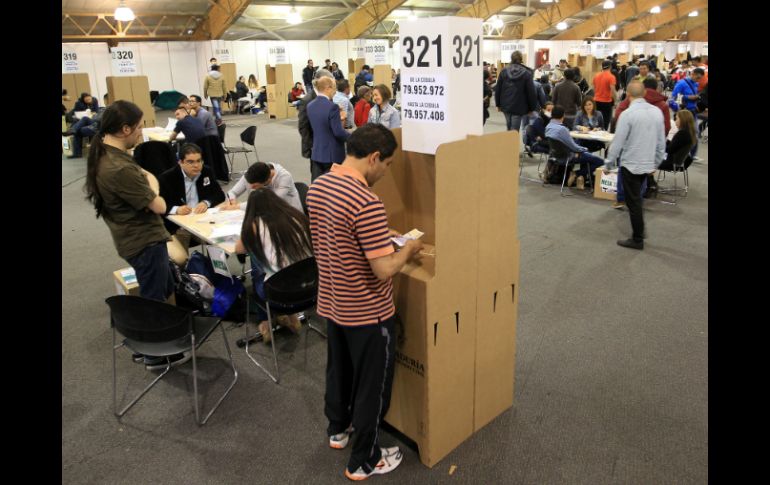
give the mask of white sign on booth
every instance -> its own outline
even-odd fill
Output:
[[[609,42],[594,42],[591,44],[592,56],[599,58],[605,58],[611,54],[611,46]]]
[[[638,43],[633,45],[633,55],[640,55],[644,54],[644,45]]]
[[[527,53],[526,44],[523,42],[504,42],[500,44],[500,58],[501,62],[506,63],[511,63],[511,54],[515,51],[520,51],[523,55]]]
[[[62,49],[62,73],[73,73],[78,72],[79,68],[78,58],[77,54],[74,50],[70,49]]]
[[[654,55],[658,55],[662,53],[663,51],[663,43],[654,43],[650,44],[650,53]]]
[[[677,52],[681,54],[687,53],[687,52],[691,50],[689,44],[680,43],[677,47]]]
[[[112,47],[110,50],[112,58],[112,76],[129,76],[138,74],[138,69],[136,63],[137,56],[133,47],[129,46]]]
[[[622,42],[617,44],[613,50],[613,53],[628,53],[629,51],[629,43],[627,42]]]
[[[578,49],[579,55],[584,56],[592,55],[591,54],[591,45],[589,44],[581,44]]]
[[[702,47],[702,55],[708,55],[708,43],[704,43]]]
[[[371,66],[388,64],[387,56],[388,44],[388,40],[366,40],[364,47],[364,55],[365,63]]]
[[[233,58],[228,48],[215,48],[213,57],[217,58],[218,63],[229,63],[233,62]]]
[[[481,19],[453,17],[435,17],[416,23],[409,22],[400,24],[400,33],[402,145],[404,150],[434,155],[439,144],[465,139],[467,135],[483,135],[482,110],[469,109],[469,106],[480,106],[482,102],[482,90],[477,88],[482,68],[481,62],[483,31]]]
[[[350,50],[349,54],[351,59],[365,58],[365,53],[366,39],[355,39],[349,43]]]
[[[286,43],[274,42],[270,42],[268,45],[268,65],[274,66],[278,64],[285,64],[289,63],[288,51],[288,47]]]

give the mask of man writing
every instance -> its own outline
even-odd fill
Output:
[[[616,241],[619,246],[641,250],[645,247],[643,240],[645,236],[642,203],[642,185],[648,174],[654,171],[666,156],[663,116],[659,109],[644,100],[645,88],[643,84],[633,80],[628,86],[627,91],[630,102],[629,107],[618,120],[616,132],[605,162],[604,172],[608,173],[616,164],[616,160],[620,158],[620,169],[626,205],[629,211],[633,233],[630,239]]]
[[[300,212],[304,212],[292,175],[283,167],[276,163],[256,162],[250,166],[244,175],[227,194],[227,200],[219,207],[224,210],[246,209],[247,202],[238,203],[237,199],[241,194],[262,188],[267,188],[275,192],[278,196]]]
[[[344,449],[353,433],[352,450],[344,474],[350,480],[363,480],[372,475],[389,473],[399,465],[403,457],[398,447],[380,448],[378,441],[378,428],[389,407],[393,378],[396,317],[392,294],[392,279],[410,259],[418,259],[422,244],[411,239],[399,252],[394,252],[390,237],[396,233],[389,230],[383,203],[370,189],[387,171],[398,144],[391,131],[382,125],[368,124],[354,131],[348,140],[347,155],[342,164],[334,164],[330,172],[318,178],[310,187],[307,200],[314,254],[318,264],[319,282],[317,313],[327,319],[328,349],[325,413],[329,421],[328,431],[330,448]]]

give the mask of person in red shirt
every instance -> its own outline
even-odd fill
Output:
[[[616,96],[616,92],[615,88],[617,81],[615,77],[610,71],[612,63],[609,59],[602,61],[602,71],[594,76],[593,80],[594,94],[594,100],[596,104],[596,109],[603,115],[603,128],[606,130],[609,125],[612,115],[612,109]]]
[[[371,108],[371,100],[372,92],[370,87],[366,86],[360,86],[357,92],[357,96],[360,98],[354,108],[354,119],[356,127],[362,126],[368,122],[369,112]]]
[[[305,94],[305,92],[300,82],[296,82],[294,87],[291,91],[290,96],[290,102],[292,102],[299,101]]]

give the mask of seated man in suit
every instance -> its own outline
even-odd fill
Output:
[[[227,200],[219,207],[224,210],[246,209],[247,202],[238,203],[237,198],[246,191],[248,195],[254,190],[265,187],[271,190],[290,205],[303,213],[302,204],[292,176],[285,168],[276,163],[256,162],[250,166],[244,176],[227,192]]]
[[[351,134],[342,127],[347,115],[345,111],[340,111],[339,106],[332,102],[333,97],[336,91],[336,83],[333,77],[322,77],[315,80],[315,89],[317,93],[317,97],[307,105],[307,116],[312,127],[313,139],[311,154],[311,181],[329,171],[333,163],[342,163],[346,156],[345,151],[345,142]]]
[[[580,165],[580,169],[577,173],[577,188],[582,191],[584,187],[585,176],[593,176],[596,169],[604,165],[604,160],[596,156],[587,153],[587,148],[579,145],[570,137],[569,129],[563,124],[565,119],[565,110],[559,106],[555,106],[552,111],[552,118],[550,122],[546,127],[545,133],[547,138],[558,140],[563,144],[572,152],[577,154],[576,159]],[[573,171],[570,175],[566,185],[569,187],[575,181],[576,173]]]
[[[178,162],[178,166],[163,172],[158,178],[161,196],[166,201],[167,207],[166,215],[187,215],[193,213],[198,214],[206,212],[208,208],[221,204],[225,199],[224,193],[210,169],[203,165],[202,152],[196,144],[186,143],[181,150],[181,158]],[[181,265],[186,261],[191,239],[191,234],[165,219],[165,226],[172,235],[172,240],[168,243],[169,255],[177,264]]]

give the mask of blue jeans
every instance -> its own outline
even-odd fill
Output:
[[[82,156],[82,139],[85,137],[92,137],[97,133],[93,126],[94,122],[88,117],[83,117],[74,124],[70,129],[70,130],[74,135],[73,157],[78,158]]]
[[[138,254],[125,260],[135,269],[137,280],[140,287],[140,296],[146,298],[161,301],[167,300],[174,291],[174,284],[173,277],[170,270],[168,253],[166,241],[151,244],[146,247]]]
[[[221,106],[222,98],[220,97],[210,97],[211,102],[215,117],[220,120],[222,119]]]
[[[598,157],[587,152],[579,153],[575,160],[580,164],[580,168],[577,172],[577,175],[580,176],[586,177],[593,174],[596,169],[604,165],[604,160]]]

